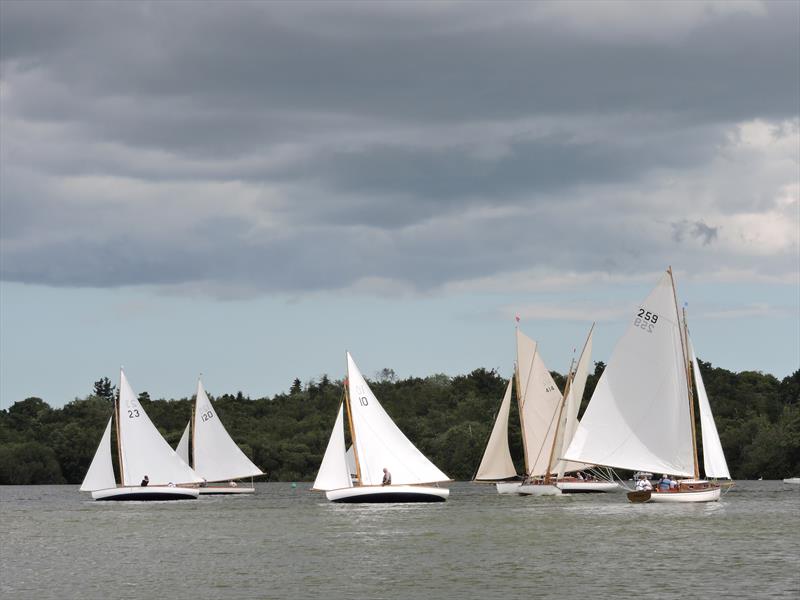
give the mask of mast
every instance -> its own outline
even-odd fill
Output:
[[[523,446],[523,453],[525,476],[527,477],[530,473],[527,440],[525,433],[525,429],[523,405],[522,390],[520,379],[519,357],[518,353],[519,341],[519,327],[516,325],[517,345],[517,360],[515,363],[515,373],[517,396],[517,400]]]
[[[693,378],[692,371],[693,369],[691,360],[687,358],[687,385],[690,408],[690,415],[692,434],[693,449],[694,469],[694,478],[699,480],[699,464],[696,431],[694,402],[693,393]],[[683,311],[684,333],[683,340],[688,340],[688,325],[686,319],[686,311],[684,307]]]
[[[667,270],[669,274],[673,292],[673,296],[681,342],[682,355],[684,360],[684,374],[686,378],[691,428],[691,434],[693,450],[694,472],[694,479],[699,479],[699,469],[697,447],[693,397],[691,377],[691,369],[686,346],[686,330],[685,311],[684,309],[683,328],[680,328],[681,320],[681,315],[678,308],[676,289],[672,270],[670,265]]]
[[[191,417],[190,421],[191,425],[191,463],[194,464],[195,462],[195,438],[196,430],[195,421],[196,415],[197,395],[195,395],[195,401],[192,405],[191,412]]]
[[[123,456],[121,436],[120,435],[120,406],[119,397],[120,391],[118,388],[117,392],[117,396],[114,401],[115,403],[115,424],[118,453],[118,460],[120,475],[120,483],[123,487],[125,482],[124,475]],[[121,369],[121,375],[122,373],[122,367]]]
[[[357,447],[356,442],[356,434],[352,418],[349,393],[348,389],[349,383],[349,368],[347,374],[347,378],[344,385],[344,402],[346,409],[351,435],[354,459],[356,467],[356,471],[359,485],[362,483],[361,473]]]

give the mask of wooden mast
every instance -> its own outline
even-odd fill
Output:
[[[694,478],[699,480],[699,465],[696,430],[693,386],[693,369],[691,360],[687,353],[687,361],[686,365],[687,375],[687,386],[689,399],[693,449],[694,471]],[[688,325],[686,319],[686,311],[684,307],[683,312],[684,337],[687,348],[688,346]]]
[[[519,415],[523,446],[523,453],[525,476],[526,479],[530,474],[527,440],[525,433],[525,429],[522,392],[520,377],[519,352],[519,326],[516,326],[516,331],[517,359],[515,367],[515,376],[516,382],[517,400]]]
[[[681,341],[681,345],[684,362],[684,373],[686,378],[687,388],[687,395],[689,406],[694,467],[694,479],[699,479],[699,469],[696,436],[695,420],[691,376],[690,362],[688,356],[686,345],[686,334],[687,336],[685,317],[685,312],[684,310],[683,328],[680,327],[681,323],[681,315],[678,306],[676,290],[673,273],[670,265],[666,271],[669,273],[672,287],[677,319]]]
[[[359,486],[362,485],[362,480],[359,460],[356,442],[356,434],[352,419],[349,393],[348,389],[349,385],[349,364],[348,362],[347,376],[344,385],[344,402],[346,409],[351,436],[351,440],[353,449],[354,460],[356,467],[356,472]]]
[[[120,476],[120,485],[124,486],[124,476],[123,455],[121,438],[120,433],[120,388],[117,391],[117,396],[114,401],[115,405],[115,417],[116,433],[118,453],[118,460]],[[121,383],[123,371],[121,367],[120,387],[121,389]]]

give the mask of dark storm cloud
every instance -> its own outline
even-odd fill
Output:
[[[575,270],[639,268],[642,255],[657,265],[682,242],[716,243],[720,229],[696,217],[675,220],[701,203],[694,197],[668,198],[648,197],[651,186],[670,187],[663,181],[694,178],[715,161],[738,123],[759,120],[780,123],[797,120],[799,47],[797,3],[681,5],[650,15],[639,7],[604,22],[601,4],[532,4],[136,3],[0,3],[0,80],[2,131],[2,278],[63,285],[234,283],[272,291],[341,288],[369,278],[397,280],[420,289],[501,272],[513,264],[546,264]],[[772,194],[784,181],[769,181],[767,191],[740,190],[732,201],[748,210],[772,210]],[[656,238],[642,228],[664,222]],[[711,201],[708,211],[726,212]]]

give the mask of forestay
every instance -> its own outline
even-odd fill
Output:
[[[391,472],[393,484],[419,484],[451,480],[420,452],[405,436],[386,413],[370,389],[349,353],[347,353],[348,371],[348,387],[356,458],[360,469],[361,485],[380,485],[383,478],[383,467]]]
[[[508,424],[511,401],[513,377],[508,384],[492,431],[484,454],[476,475],[475,480],[500,480],[516,476],[516,471],[510,453],[508,439]]]
[[[696,387],[698,398],[701,426],[704,467],[706,477],[722,479],[730,479],[730,475],[713,416],[708,398],[692,343],[689,341]]]
[[[249,477],[263,474],[261,470],[251,462],[229,435],[217,415],[203,387],[202,382],[198,379],[193,427],[193,453],[194,469],[198,475],[210,482]]]
[[[112,463],[111,440],[111,430],[112,418],[109,418],[108,423],[89,468],[80,488],[80,491],[93,491],[117,487]]]
[[[119,414],[120,457],[123,474],[123,486],[138,486],[146,474],[152,485],[163,485],[169,483],[195,483],[203,481],[192,470],[175,452],[164,439],[148,417],[130,386],[122,370],[120,380]]]
[[[568,460],[627,469],[686,476],[694,476],[694,466],[685,360],[681,340],[682,325],[678,318],[671,276],[667,272],[653,291],[631,316],[631,323],[614,350],[607,366],[598,383],[589,405],[564,456]]]
[[[191,420],[187,425],[182,435],[176,448],[176,452],[181,459],[188,465],[190,465],[189,452]]]
[[[562,395],[544,363],[538,351],[537,343],[517,330],[517,358],[518,394],[520,407],[527,474],[534,476],[547,474],[553,440],[557,427],[557,413],[562,399]]]
[[[345,456],[345,441],[343,421],[343,404],[340,405],[336,420],[319,470],[312,489],[325,491],[352,487],[350,473]]]

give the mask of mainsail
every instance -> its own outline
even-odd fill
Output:
[[[124,486],[137,486],[147,474],[152,485],[164,485],[168,483],[195,483],[203,481],[175,452],[164,439],[148,417],[121,370],[118,406],[118,427],[120,458]]]
[[[262,471],[254,465],[228,434],[215,411],[202,385],[202,381],[198,380],[193,426],[193,464],[195,472],[206,480],[212,482],[261,475]]]
[[[109,418],[108,423],[89,468],[80,488],[80,491],[93,491],[117,487],[113,469],[111,446],[111,430],[112,418]]]
[[[387,468],[392,475],[392,484],[419,484],[451,480],[419,451],[400,430],[384,410],[370,389],[349,353],[347,353],[349,402],[356,458],[360,471],[361,485],[380,485],[383,477],[383,469]]]
[[[343,421],[343,403],[339,408],[335,423],[318,473],[312,489],[324,491],[344,488],[352,485],[349,470],[345,456],[345,441]]]
[[[631,316],[631,323],[615,348],[594,392],[589,405],[564,456],[567,460],[627,469],[686,476],[694,476],[693,448],[686,373],[686,364],[682,343],[682,324],[679,320],[671,274],[667,272],[656,287]]]
[[[730,479],[730,475],[713,416],[692,343],[689,341],[691,355],[700,412],[705,477],[724,479]]]
[[[517,330],[517,389],[527,475],[538,476],[547,474],[551,448],[557,427],[557,413],[562,397],[550,373],[544,363],[538,351],[537,343]]]
[[[513,377],[508,384],[496,420],[475,478],[477,480],[499,480],[514,477],[516,472],[510,453],[508,439],[508,424],[512,392]]]

